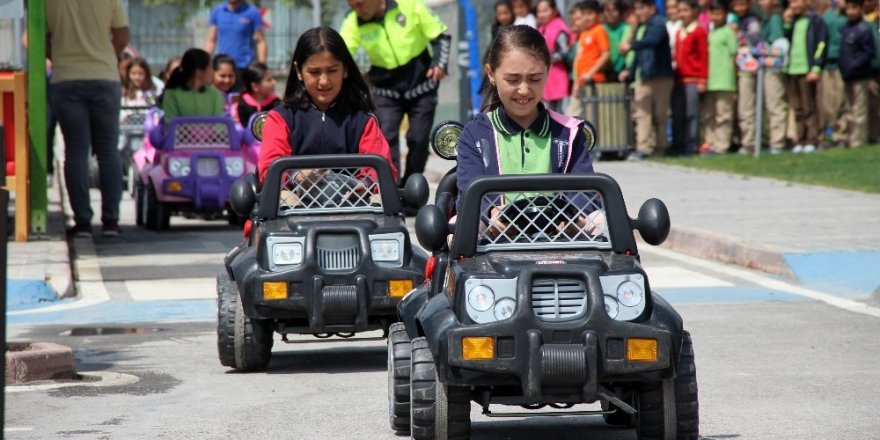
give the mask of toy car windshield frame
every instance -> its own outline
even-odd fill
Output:
[[[381,213],[390,216],[399,215],[401,208],[397,187],[389,165],[381,156],[370,154],[346,154],[342,155],[316,155],[279,158],[272,163],[267,171],[262,187],[258,212],[259,217],[265,219],[274,219],[282,216],[279,212],[279,203],[281,199],[282,184],[286,173],[291,170],[310,169],[372,168],[376,172],[377,180],[374,185],[378,187],[381,204]],[[372,210],[356,211],[350,211],[339,210],[338,213],[368,213]],[[332,209],[314,211],[313,214],[321,214],[334,213]],[[303,210],[302,214],[309,214],[308,210]]]
[[[482,219],[482,206],[485,194],[519,192],[534,192],[538,187],[540,193],[557,193],[597,191],[603,199],[607,230],[607,234],[610,244],[591,248],[599,250],[610,250],[616,253],[625,253],[638,254],[632,231],[632,224],[627,212],[619,185],[609,176],[599,173],[581,175],[561,174],[544,174],[480,177],[470,183],[463,193],[451,249],[451,255],[469,257],[474,256],[478,251],[478,237]],[[535,247],[520,246],[516,249],[522,252]]]

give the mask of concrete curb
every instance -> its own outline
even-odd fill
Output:
[[[661,247],[689,254],[693,256],[715,260],[724,263],[733,264],[781,276],[790,280],[797,281],[796,275],[786,261],[781,250],[769,247],[747,242],[723,235],[687,227],[673,227],[666,241]]]
[[[20,384],[40,380],[74,379],[77,375],[75,369],[75,358],[71,348],[53,343],[37,342],[33,343],[9,343],[5,355],[6,361],[5,380],[7,384]]]
[[[60,284],[64,287],[64,290],[56,290],[61,298],[73,298],[77,296],[75,277],[75,250],[66,236],[66,219],[73,216],[67,197],[66,185],[63,177],[63,167],[59,167],[60,163],[56,162],[56,170],[62,170],[61,172],[56,173],[56,185],[58,189],[59,201],[61,209],[61,230],[65,237],[63,241],[64,255],[68,256],[64,279]]]

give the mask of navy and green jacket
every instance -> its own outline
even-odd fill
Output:
[[[637,70],[640,80],[663,77],[673,77],[672,58],[668,31],[666,27],[666,18],[656,13],[648,22],[642,25],[646,28],[643,37],[632,41],[630,47],[635,53],[634,61],[630,67],[630,80],[635,80]]]
[[[807,41],[807,47],[809,71],[818,73],[822,71],[826,63],[827,54],[828,30],[824,20],[818,15],[810,11],[807,15],[808,20]],[[800,17],[795,17],[791,23],[785,23],[784,28],[786,38],[791,41],[794,29],[794,24]]]
[[[457,182],[459,199],[469,184],[478,177],[511,174],[502,167],[501,149],[521,149],[524,162],[527,156],[527,146],[531,144],[530,135],[550,140],[550,172],[577,174],[594,172],[584,132],[584,122],[579,119],[554,112],[539,104],[539,116],[529,127],[523,128],[507,116],[502,107],[489,112],[479,114],[465,126],[458,143],[457,164]]]

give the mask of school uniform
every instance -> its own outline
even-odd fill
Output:
[[[848,21],[841,30],[839,70],[844,83],[846,104],[850,109],[848,144],[850,148],[864,146],[868,141],[869,113],[868,105],[869,89],[872,74],[871,63],[876,54],[875,39],[870,25],[862,19],[858,21]],[[873,119],[877,122],[877,114]]]
[[[637,81],[633,100],[634,118],[636,126],[636,151],[644,155],[663,154],[667,148],[667,135],[668,113],[672,91],[674,84],[670,44],[664,16],[657,14],[639,28],[644,29],[642,36],[631,42],[631,49],[635,54],[629,77]]]
[[[819,145],[821,133],[818,106],[818,95],[817,84],[806,80],[807,74],[811,72],[820,74],[826,62],[827,28],[823,20],[818,15],[811,13],[795,18],[793,22],[785,25],[786,36],[791,43],[788,68],[789,104],[794,110],[796,118],[796,137],[794,141],[796,145],[811,146]]]
[[[708,75],[704,105],[704,115],[705,139],[710,151],[721,154],[726,153],[730,146],[732,138],[737,87],[736,78],[736,68],[734,61],[738,46],[735,31],[729,27],[724,26],[710,31],[708,39],[709,61]]]

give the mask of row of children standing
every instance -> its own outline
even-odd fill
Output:
[[[667,17],[660,14],[654,0],[636,0],[631,10],[626,0],[582,1],[572,6],[568,31],[552,0],[539,0],[532,16],[527,0],[503,1],[495,3],[496,27],[512,23],[535,23],[547,39],[556,70],[571,68],[571,80],[552,85],[554,78],[548,80],[548,93],[556,86],[569,98],[568,114],[583,115],[579,97],[586,84],[620,80],[633,82],[633,114],[636,130],[636,159],[655,154],[727,153],[737,133],[741,152],[752,152],[755,146],[756,78],[757,62],[765,62],[764,102],[768,111],[770,152],[782,152],[788,136],[794,152],[811,152],[822,144],[823,126],[832,126],[834,142],[856,148],[876,139],[868,130],[879,126],[879,109],[869,109],[869,96],[879,99],[880,45],[876,25],[876,12],[865,11],[863,0],[847,0],[846,7],[830,8],[821,18],[808,7],[807,0],[788,0],[783,14],[778,0],[759,0],[760,15],[753,12],[751,0],[670,0],[665,6]],[[673,146],[667,147],[667,125],[670,105],[673,118]],[[561,108],[560,93],[550,93],[546,100],[552,108]],[[698,140],[702,122],[705,142]],[[869,14],[870,22],[863,20],[865,13]]]

